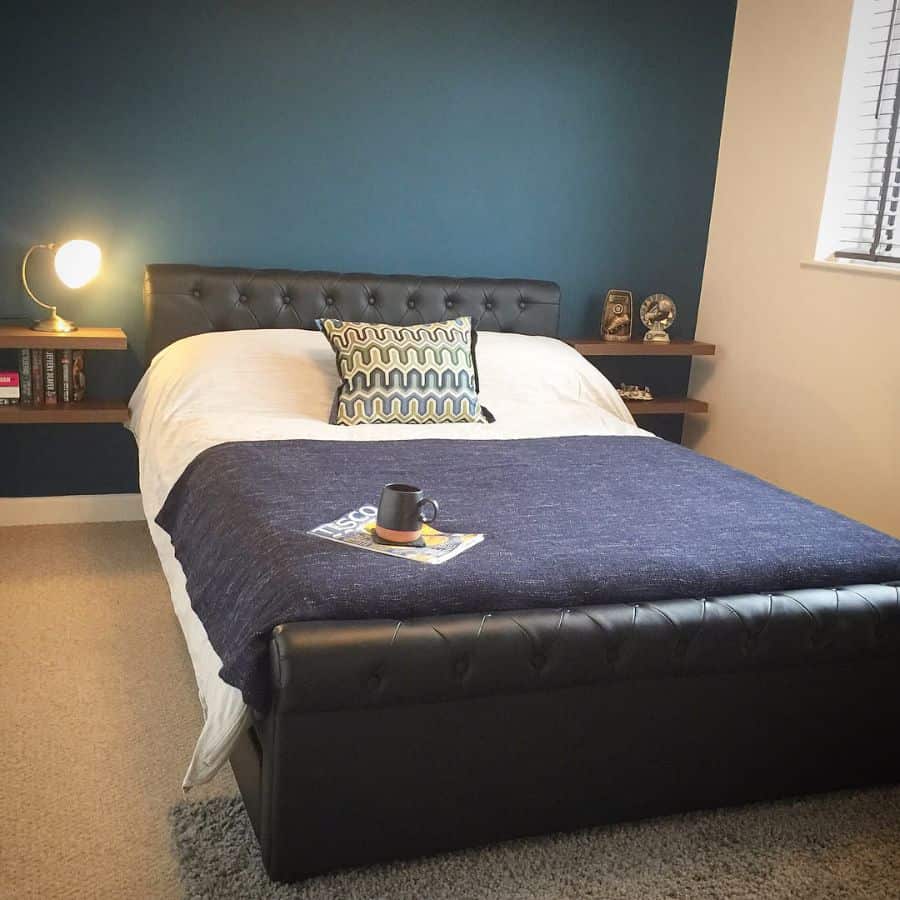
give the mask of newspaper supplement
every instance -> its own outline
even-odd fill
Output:
[[[443,563],[462,553],[484,540],[484,534],[462,534],[441,532],[427,525],[423,525],[422,538],[424,546],[408,547],[377,543],[374,532],[377,510],[375,506],[367,505],[358,508],[337,519],[319,526],[306,533],[311,535],[354,547],[417,562],[434,565]]]

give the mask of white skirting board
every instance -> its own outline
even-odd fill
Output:
[[[15,498],[0,498],[0,526],[129,521],[141,520],[143,516],[140,493],[128,494],[75,495]]]

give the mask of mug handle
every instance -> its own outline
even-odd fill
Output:
[[[421,522],[427,524],[434,522],[439,511],[439,506],[436,500],[429,497],[426,497],[417,502],[417,507],[418,515]],[[432,514],[428,518],[423,512],[422,508],[430,503],[432,510]]]

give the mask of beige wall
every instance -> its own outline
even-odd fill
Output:
[[[716,358],[694,361],[691,393],[710,402],[709,417],[692,417],[685,430],[686,441],[693,448],[900,537],[900,278],[801,266],[813,259],[841,81],[852,0],[739,0],[697,336],[720,345]]]

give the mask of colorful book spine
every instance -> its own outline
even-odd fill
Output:
[[[30,405],[33,401],[31,359],[31,350],[24,348],[19,351],[20,399],[20,403]]]
[[[72,351],[68,349],[64,349],[59,352],[59,399],[64,403],[68,403],[72,401],[73,394],[72,375]]]
[[[18,372],[4,371],[0,371],[0,405],[14,405],[19,403],[20,397],[20,381]]]
[[[58,400],[57,391],[56,364],[56,352],[52,350],[43,350],[44,362],[44,398],[46,404],[56,404]]]
[[[85,355],[83,350],[72,350],[72,384],[73,402],[79,402],[85,400],[86,386],[85,363]]]
[[[32,391],[33,403],[36,405],[43,405],[44,401],[44,381],[43,374],[44,368],[43,353],[39,350],[32,350],[31,355]]]

